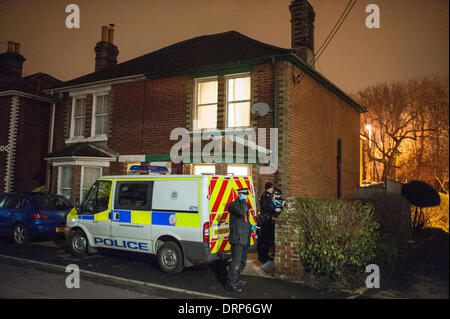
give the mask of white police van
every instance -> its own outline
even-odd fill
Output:
[[[145,253],[156,254],[159,265],[163,271],[174,273],[179,272],[186,266],[190,266],[193,262],[212,260],[219,254],[230,250],[228,241],[229,229],[229,215],[226,208],[237,196],[237,189],[250,188],[249,202],[251,214],[250,222],[255,225],[255,195],[251,177],[220,176],[164,175],[157,176],[141,175],[139,176],[116,176],[102,177],[91,187],[82,204],[73,209],[67,217],[66,237],[71,251],[74,255],[83,255],[96,252],[98,248],[110,248]],[[255,234],[252,232],[251,244],[255,245]]]

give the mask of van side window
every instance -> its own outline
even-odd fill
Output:
[[[117,188],[115,205],[114,209],[139,210],[150,210],[151,205],[150,204],[153,182],[117,182]]]
[[[91,188],[85,198],[82,209],[83,213],[93,214],[107,210],[111,191],[111,181],[106,181],[100,180],[95,183]]]

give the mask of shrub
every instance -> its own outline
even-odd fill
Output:
[[[440,197],[440,206],[428,208],[423,209],[424,219],[426,229],[427,228],[438,228],[443,230],[449,233],[449,194],[439,193]]]
[[[296,218],[300,229],[300,257],[306,270],[317,275],[326,275],[334,279],[342,275],[344,267],[351,266],[360,268],[374,259],[378,224],[374,221],[373,208],[370,204],[365,204],[360,201],[316,199],[295,199],[290,203],[288,213],[280,215],[287,219]]]
[[[400,195],[386,193],[374,195],[372,199],[368,201],[374,208],[374,217],[379,226],[377,241],[376,242],[376,257],[375,262],[379,265],[394,267],[400,263],[405,255],[407,248],[408,242],[411,238],[411,206],[409,202]]]

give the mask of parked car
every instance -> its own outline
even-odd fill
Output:
[[[29,244],[32,240],[53,238],[59,235],[63,236],[66,223],[66,218],[68,214],[73,207],[67,199],[60,195],[37,193],[30,193],[12,192],[0,194],[0,235],[5,235],[10,237],[17,245],[22,246]]]

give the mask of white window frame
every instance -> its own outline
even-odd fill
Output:
[[[201,78],[195,79],[194,90],[194,121],[193,126],[194,130],[196,130],[200,129],[199,126],[198,112],[199,106],[208,106],[215,105],[216,107],[216,114],[218,114],[219,94],[219,86],[218,77],[216,76],[217,77],[213,77]],[[211,82],[215,82],[213,81],[217,82],[217,99],[216,103],[200,104],[198,104],[198,96],[199,84],[202,83]],[[216,123],[215,127],[207,128],[201,128],[204,129],[216,129],[217,127],[217,115],[216,118]]]
[[[84,182],[84,171],[85,167],[94,168],[100,169],[100,173],[99,177],[102,177],[103,175],[103,168],[100,166],[90,166],[85,165],[81,166],[80,186],[80,195],[79,193],[80,204],[83,200],[83,196]]]
[[[196,175],[195,172],[195,167],[214,167],[214,172],[211,174],[214,175],[216,174],[216,165],[214,164],[193,164],[192,167],[192,175]]]
[[[227,164],[227,175],[240,176],[251,176],[252,170],[252,169],[251,165],[243,164]],[[232,167],[243,167],[247,168],[247,170],[248,174],[244,175],[235,175],[229,172],[229,168]]]
[[[85,107],[84,120],[86,120],[86,107],[87,95],[78,95],[72,97],[72,105],[71,114],[70,133],[70,138],[73,139],[85,139],[84,133],[83,131],[83,135],[77,136],[75,136],[75,115],[76,101],[79,99],[84,99],[85,101]],[[83,124],[86,125],[86,124],[87,123]]]
[[[62,193],[62,189],[70,189],[70,197],[72,197],[72,187],[68,188],[62,188],[61,185],[62,169],[65,168],[72,170],[72,166],[68,165],[64,165],[66,166],[58,166],[58,173],[57,190],[57,194],[64,196]],[[71,176],[70,185],[72,185],[72,181],[73,175],[71,170]]]
[[[96,134],[96,124],[97,116],[96,112],[97,106],[97,97],[100,96],[110,96],[109,91],[103,91],[105,92],[101,92],[95,93],[93,95],[92,113],[91,130],[91,138],[99,137],[101,138],[105,138],[106,140],[109,130],[110,109],[110,105],[108,105],[108,113],[105,113],[101,115],[103,116],[107,115],[108,121],[108,128],[106,133],[100,134]],[[110,99],[108,97],[108,103],[110,103]]]
[[[226,127],[229,128],[246,128],[251,127],[251,110],[250,110],[252,103],[251,104],[252,98],[252,80],[251,73],[247,72],[243,73],[230,75],[225,76],[226,96],[225,95],[226,102],[225,107],[226,119]],[[235,79],[238,78],[249,78],[250,80],[250,96],[248,100],[240,100],[232,101],[230,102],[228,98],[229,94],[229,80],[231,79]],[[230,109],[229,111],[230,104],[245,103],[247,102],[250,104],[249,113],[249,122],[247,126],[230,126],[229,123],[229,117]]]
[[[95,135],[95,118],[96,96],[97,95],[105,94],[110,95],[111,93],[111,85],[101,85],[103,86],[92,87],[81,89],[75,89],[68,94],[72,99],[72,106],[70,120],[70,134],[69,138],[64,142],[67,144],[82,142],[90,142],[107,141],[108,139],[107,134]],[[91,132],[90,136],[84,136],[74,137],[74,107],[75,99],[83,97],[87,99],[92,94],[92,99],[91,128]],[[109,120],[111,115],[111,98],[109,101],[109,108],[108,112]],[[110,127],[108,127],[109,132]]]

